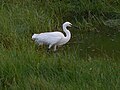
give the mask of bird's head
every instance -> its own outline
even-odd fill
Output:
[[[71,27],[73,25],[69,22],[66,22],[62,25],[66,27]]]

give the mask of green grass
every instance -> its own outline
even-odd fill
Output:
[[[119,89],[119,81],[120,77],[119,73],[120,69],[119,65],[120,64],[113,60],[115,59],[101,58],[94,58],[82,59],[77,52],[73,52],[73,51],[70,53],[65,51],[54,53],[47,54],[47,53],[39,51],[37,52],[33,51],[35,50],[16,51],[4,51],[2,57],[0,69],[1,77],[1,89],[5,88],[16,89],[33,89],[37,88],[46,89],[92,89],[98,89],[102,90],[111,89],[109,90]],[[70,52],[70,49],[66,50]]]
[[[119,90],[120,88],[120,64],[119,66],[120,60],[120,46],[119,48],[120,40],[120,2],[117,0],[96,0],[92,1],[86,0],[79,0],[81,1],[75,0],[73,2],[69,0],[63,1],[64,0],[59,1],[51,0],[44,1],[38,0],[1,0],[0,3],[0,90]],[[62,31],[61,28],[62,22],[69,21],[73,24],[79,27],[81,29],[70,28],[72,35],[70,42],[63,46],[58,48],[57,52],[52,52],[54,51],[47,52],[47,46],[42,46],[36,49],[35,43],[31,39],[31,33],[38,33],[48,31],[53,31],[57,30]]]

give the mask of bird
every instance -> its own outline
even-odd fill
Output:
[[[51,32],[46,32],[38,34],[33,34],[32,37],[32,41],[33,39],[36,43],[37,44],[39,45],[37,46],[41,45],[45,44],[43,45],[48,45],[48,50],[50,50],[52,46],[53,48],[54,46],[54,51],[58,50],[55,48],[58,46],[60,46],[66,44],[70,39],[71,38],[71,34],[69,30],[68,31],[67,27],[71,27],[73,25],[69,22],[65,22],[65,24],[64,22],[62,26],[64,33],[65,31],[65,35],[61,32],[57,31]]]

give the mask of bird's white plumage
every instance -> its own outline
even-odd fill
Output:
[[[53,45],[54,47],[54,51],[56,51],[56,46],[62,45],[66,43],[70,40],[71,36],[71,35],[70,31],[65,27],[71,27],[72,24],[69,22],[65,22],[63,25],[63,30],[66,34],[66,36],[64,36],[64,34],[60,32],[56,31],[57,32],[47,32],[38,34],[34,34],[32,37],[33,41],[34,39],[37,44],[38,42],[38,45],[44,44],[49,45],[49,50]]]

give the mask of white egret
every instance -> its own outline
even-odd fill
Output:
[[[54,47],[54,51],[56,51],[56,47],[67,43],[70,39],[71,38],[71,34],[69,30],[68,31],[67,27],[71,27],[72,24],[70,22],[66,22],[61,26],[63,27],[63,31],[64,31],[66,35],[64,37],[64,34],[58,31],[52,32],[48,32],[37,34],[33,34],[32,39],[36,41],[35,42],[39,45],[46,44],[44,45],[49,45],[48,49],[50,49],[53,45]]]

